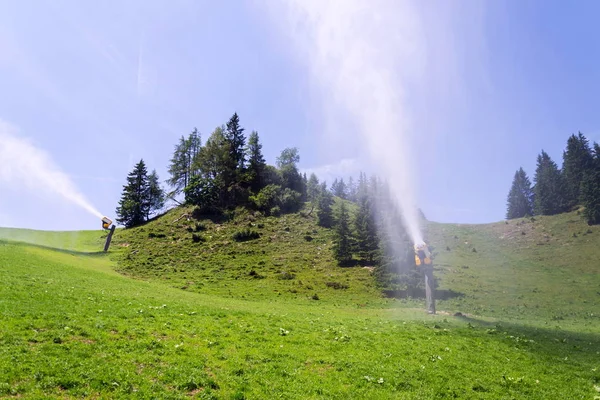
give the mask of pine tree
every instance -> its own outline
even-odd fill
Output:
[[[318,200],[318,198],[320,191],[319,181],[317,177],[314,173],[311,173],[307,183],[307,198],[309,202],[314,203]]]
[[[332,191],[334,195],[342,199],[346,199],[347,195],[346,190],[347,190],[346,185],[342,177],[339,181],[337,179],[335,180],[333,185],[332,186]]]
[[[571,208],[577,205],[580,200],[580,190],[584,175],[593,169],[593,155],[588,140],[579,131],[578,136],[572,135],[568,138],[566,151],[563,154],[563,165],[562,169],[565,187],[565,195],[566,207]]]
[[[198,160],[198,166],[201,179],[195,180],[193,189],[189,190],[185,200],[194,203],[198,202],[196,194],[199,190],[198,187],[204,188],[200,192],[208,192],[211,200],[213,208],[225,208],[228,193],[225,178],[228,169],[229,153],[229,144],[225,137],[225,128],[222,126],[216,128],[208,139],[205,146],[201,150]],[[218,199],[214,200],[215,195]]]
[[[506,218],[509,219],[520,218],[533,215],[533,191],[531,187],[531,183],[524,170],[521,168],[515,172],[512,185],[508,195],[507,204],[507,209]]]
[[[347,188],[347,199],[352,202],[357,202],[356,190],[357,190],[354,180],[352,176],[350,176],[348,181]]]
[[[151,214],[155,212],[159,211],[164,207],[165,201],[165,194],[163,189],[160,184],[159,178],[156,170],[153,170],[151,174],[148,177],[148,191],[149,201],[148,214],[146,215],[146,219],[149,219]]]
[[[319,199],[318,200],[318,206],[319,208],[317,212],[318,225],[323,227],[330,228],[333,224],[332,206],[334,202],[333,198],[331,194],[327,188],[326,181],[321,184]]]
[[[243,170],[245,165],[245,151],[244,153],[245,143],[244,129],[240,125],[239,116],[235,112],[226,125],[225,137],[229,144],[229,148],[230,168],[234,171]]]
[[[198,173],[197,161],[201,148],[201,138],[199,133],[195,127],[186,140],[184,136],[181,137],[179,142],[175,147],[174,154],[170,161],[169,172],[171,176],[166,182],[174,189],[170,196],[174,196],[182,192],[189,183],[192,177]]]
[[[584,205],[583,215],[588,224],[600,224],[600,146],[596,143],[594,143],[594,153],[592,167],[586,172],[582,181],[581,190],[581,200],[583,207]]]
[[[264,172],[266,164],[265,160],[262,154],[262,146],[259,141],[259,137],[257,132],[253,130],[248,139],[248,146],[247,150],[248,158],[248,169],[250,189],[257,194],[264,185]]]
[[[338,188],[339,184],[337,177],[333,182],[330,189],[333,194],[335,195],[336,192],[338,192]]]
[[[378,245],[377,228],[375,220],[375,211],[372,206],[372,200],[368,194],[363,192],[358,200],[359,208],[355,218],[356,244],[356,248],[361,258],[370,262],[373,262],[378,250]]]
[[[123,191],[119,205],[116,210],[117,222],[123,225],[127,228],[133,227],[141,224],[145,222],[150,212],[151,207],[149,191],[149,185],[146,164],[141,160],[128,175],[127,180],[127,184],[123,187]]]
[[[344,201],[341,201],[336,225],[334,243],[334,254],[339,265],[346,265],[352,260],[352,254],[351,250],[352,246],[352,239],[349,224],[349,214]]]
[[[554,215],[565,211],[564,187],[562,175],[557,165],[543,149],[537,160],[537,166],[534,181],[535,181],[534,194],[534,210],[537,215]]]

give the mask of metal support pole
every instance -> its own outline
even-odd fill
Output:
[[[435,305],[435,286],[433,272],[433,265],[425,265],[424,268],[425,281],[426,297],[426,305],[428,313],[432,314],[436,314]]]
[[[113,235],[116,228],[116,227],[117,226],[113,225],[110,230],[108,234],[104,248],[104,252],[107,252],[109,248],[112,238]]]

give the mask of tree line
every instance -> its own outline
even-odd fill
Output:
[[[583,206],[582,214],[588,224],[600,224],[600,145],[594,142],[592,146],[580,131],[577,136],[573,134],[568,138],[566,148],[563,152],[563,161],[561,169],[544,150],[538,155],[533,185],[523,168],[519,168],[515,173],[507,199],[507,207],[506,218],[511,219],[537,215],[551,215],[571,211],[578,207]]]
[[[297,166],[300,160],[298,148],[285,148],[277,159],[277,166],[268,165],[264,158],[258,133],[253,130],[246,139],[245,130],[240,123],[239,117],[236,112],[226,124],[216,128],[203,145],[201,135],[196,128],[187,137],[182,136],[176,144],[168,167],[169,177],[166,181],[169,190],[164,190],[157,184],[158,178],[155,171],[148,175],[144,160],[140,161],[129,174],[117,210],[117,222],[128,228],[142,224],[162,208],[167,200],[197,206],[201,214],[219,214],[237,207],[245,207],[260,211],[267,215],[298,211],[307,197],[307,177],[301,175]]]

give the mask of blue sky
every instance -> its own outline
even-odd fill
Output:
[[[98,209],[112,217],[127,173],[141,157],[166,180],[166,168],[177,138],[197,127],[204,137],[237,111],[246,130],[258,130],[267,160],[273,163],[280,150],[291,145],[300,148],[302,169],[319,172],[325,179],[372,169],[351,124],[336,120],[337,135],[324,137],[332,118],[325,116],[307,64],[302,62],[265,7],[266,0],[228,1],[223,2],[178,0],[170,2],[134,1],[79,2],[75,1],[36,2],[0,2],[0,118],[47,151]],[[600,141],[596,94],[600,92],[600,50],[595,19],[600,9],[599,2],[515,1],[502,2],[415,3],[422,21],[417,42],[425,48],[419,81],[407,88],[417,160],[411,173],[418,178],[418,200],[429,220],[472,223],[497,221],[504,217],[506,196],[515,170],[522,165],[533,179],[536,156],[543,147],[559,164],[568,135],[581,130],[590,140]],[[97,229],[97,218],[57,198],[37,196],[32,192],[0,182],[0,225],[45,229]],[[389,2],[384,12],[394,16],[394,2]]]

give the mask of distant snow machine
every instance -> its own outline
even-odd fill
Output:
[[[110,229],[111,226],[113,222],[112,220],[105,216],[101,219],[102,223],[102,228],[106,230]]]
[[[421,243],[415,243],[414,248],[416,266],[422,268],[424,274],[426,298],[426,305],[428,313],[435,314],[435,290],[432,260],[432,256],[427,245],[423,242]]]
[[[109,248],[116,226],[114,225],[112,220],[105,216],[101,219],[102,223],[102,228],[106,230],[109,230],[104,248],[104,252],[107,252]]]

